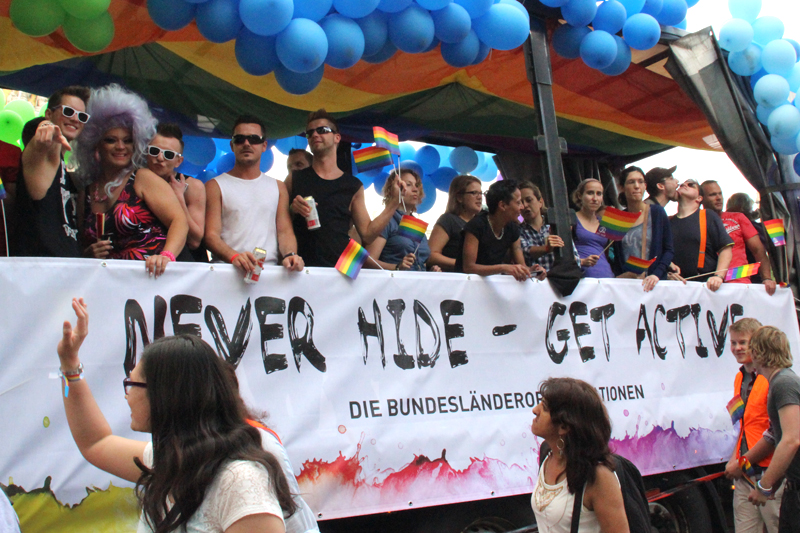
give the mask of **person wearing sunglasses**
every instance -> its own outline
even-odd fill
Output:
[[[189,228],[187,238],[187,246],[191,251],[198,250],[202,242],[205,228],[205,215],[206,201],[205,188],[202,182],[192,177],[186,176],[176,171],[183,161],[182,153],[184,148],[183,135],[179,125],[165,123],[157,125],[157,132],[147,147],[147,166],[154,173],[169,183],[186,217]],[[207,263],[207,253],[202,249],[200,255],[206,255]]]
[[[78,163],[77,177],[84,188],[84,212],[82,234],[86,253],[89,257],[145,261],[145,270],[151,276],[159,277],[170,262],[184,250],[188,228],[186,217],[168,183],[147,168],[146,152],[148,144],[156,132],[156,121],[151,114],[147,104],[142,98],[116,84],[92,90],[89,109],[92,118],[78,139],[75,156]]]
[[[10,237],[12,254],[18,256],[80,257],[76,204],[77,191],[71,173],[66,171],[63,155],[71,150],[70,143],[80,135],[90,117],[85,111],[90,95],[89,89],[81,86],[68,86],[57,91],[49,98],[44,120],[39,119],[38,125],[22,153],[22,162],[18,177],[17,194],[15,209],[16,230]]]
[[[206,211],[205,242],[215,261],[231,263],[245,273],[256,271],[257,262],[252,250],[259,247],[267,252],[265,263],[272,265],[280,264],[290,271],[301,271],[304,267],[303,258],[299,254],[289,212],[289,198],[285,185],[260,170],[261,156],[267,149],[264,124],[257,117],[245,115],[235,121],[230,145],[235,157],[235,164],[232,170],[208,181],[205,186],[207,198]]]
[[[71,303],[77,318],[74,326],[68,321],[63,324],[62,337],[57,346],[62,382],[62,399],[69,427],[79,451],[89,463],[113,475],[137,484],[137,496],[142,510],[137,531],[188,531],[202,533],[285,532],[284,518],[295,514],[297,507],[278,459],[263,449],[260,431],[246,421],[246,413],[227,369],[228,364],[199,336],[183,335],[161,338],[148,345],[123,382],[125,397],[131,412],[130,427],[133,431],[151,434],[145,442],[114,435],[83,376],[80,349],[88,333],[89,315],[85,300],[75,298]]]
[[[366,207],[363,184],[358,178],[341,170],[337,163],[337,150],[341,137],[334,119],[323,108],[310,114],[307,121],[306,134],[313,157],[312,166],[292,173],[286,180],[286,186],[292,199],[293,223],[299,251],[308,266],[334,267],[350,240],[349,231],[354,226],[364,246],[369,246],[383,231],[400,205],[400,180],[396,180],[388,202],[375,220],[371,219]],[[321,227],[309,231],[306,218],[310,213],[310,207],[305,198],[314,197]]]

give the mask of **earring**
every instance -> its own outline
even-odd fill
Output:
[[[559,437],[558,441],[557,442],[557,447],[558,453],[560,457],[563,457],[564,453],[565,443],[562,437]]]

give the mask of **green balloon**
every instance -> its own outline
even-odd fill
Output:
[[[23,122],[21,117],[16,112],[5,109],[6,110],[0,111],[0,140],[10,144],[16,144],[21,137],[23,126]]]
[[[67,14],[80,19],[91,20],[96,18],[108,10],[110,4],[110,0],[60,0],[61,5]]]
[[[27,35],[35,37],[39,37],[47,35],[58,29],[63,22],[66,14],[64,9],[58,0],[12,0],[10,7],[10,18],[16,28]]]
[[[5,107],[6,110],[12,111],[18,114],[22,120],[23,124],[36,117],[35,107],[27,100],[15,100],[8,103]]]
[[[114,36],[115,29],[113,20],[107,11],[96,18],[91,20],[84,20],[67,15],[62,26],[67,39],[78,49],[88,53],[94,53],[102,50],[109,46]]]

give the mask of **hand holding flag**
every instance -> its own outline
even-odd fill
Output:
[[[370,170],[384,167],[393,164],[391,156],[388,150],[378,147],[367,147],[353,152],[353,156],[356,167],[356,172],[361,173]]]

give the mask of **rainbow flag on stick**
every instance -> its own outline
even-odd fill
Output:
[[[2,200],[6,199],[7,195],[7,193],[2,182],[2,179],[0,179],[0,200]]]
[[[350,241],[338,260],[335,268],[342,273],[352,279],[356,279],[363,265],[369,257],[369,254],[365,248],[352,239]]]
[[[779,219],[772,219],[774,220],[765,221],[764,224],[766,231],[773,242],[775,246],[786,246],[785,235],[785,230],[783,220]]]
[[[607,207],[604,212],[596,234],[615,241],[621,241],[625,235],[635,224],[639,217],[640,213],[633,213],[622,211],[612,207]]]
[[[425,236],[428,224],[425,222],[410,215],[404,215],[401,220],[398,231],[398,235],[408,238],[419,244]]]
[[[646,272],[656,259],[647,260],[634,256],[630,256],[625,264],[626,269],[633,272],[637,273],[641,273]]]
[[[380,127],[373,127],[375,145],[380,148],[383,148],[387,150],[392,154],[400,156],[400,150],[398,136]]]
[[[357,171],[359,173],[374,169],[381,168],[389,165],[393,165],[392,157],[389,151],[383,148],[377,147],[367,147],[353,152],[353,156]]]
[[[731,268],[728,270],[724,280],[726,282],[743,278],[749,277],[757,273],[760,267],[761,262]]]
[[[742,419],[744,412],[745,405],[740,395],[737,395],[728,402],[727,407],[733,424]]]

